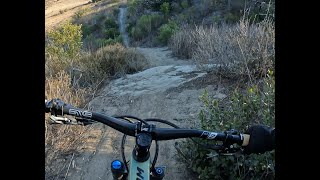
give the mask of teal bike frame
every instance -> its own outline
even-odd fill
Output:
[[[144,162],[139,162],[134,159],[132,155],[131,158],[130,163],[129,180],[149,180],[150,174],[150,158],[148,158],[148,160]]]
[[[111,169],[114,179],[129,180],[159,180],[163,179],[164,175],[164,167],[154,167],[157,158],[158,150],[158,144],[156,141],[156,150],[154,158],[151,164],[150,157],[150,149],[152,141],[152,135],[148,132],[141,132],[136,135],[136,143],[131,155],[129,168],[127,164],[124,153],[124,143],[126,138],[125,134],[122,140],[121,148],[122,152],[121,153],[123,159],[123,163],[119,160],[114,160],[111,164]]]

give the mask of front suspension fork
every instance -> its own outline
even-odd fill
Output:
[[[128,171],[125,166],[123,162],[119,160],[115,160],[111,163],[111,167],[112,175],[114,180],[127,180],[128,178]],[[163,179],[165,175],[165,167],[163,166],[161,167],[157,167],[150,169],[150,180],[163,180]]]

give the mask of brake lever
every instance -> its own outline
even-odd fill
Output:
[[[208,144],[206,148],[209,149],[214,150],[216,151],[218,155],[228,156],[229,155],[233,155],[241,150],[240,148],[237,148],[232,145],[231,147],[226,147],[223,145],[214,145],[208,146]]]
[[[60,116],[56,116],[52,115],[50,116],[51,124],[63,124],[72,125],[76,125],[78,124],[76,119],[71,117]]]
[[[219,155],[226,156],[232,156],[238,153],[241,153],[241,148],[236,146],[237,145],[229,143],[226,141],[224,141],[222,145],[213,145],[213,146],[209,148],[215,150],[216,150]],[[227,134],[233,135],[238,134],[238,131],[237,131],[233,129],[224,132]]]
[[[56,116],[52,115],[50,116],[51,124],[58,124],[75,125],[85,125],[83,126],[89,125],[94,123],[96,122],[90,119],[82,118],[79,117],[75,118],[72,116]]]

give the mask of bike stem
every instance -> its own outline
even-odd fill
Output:
[[[152,141],[152,137],[150,133],[145,132],[141,132],[136,135],[136,143],[135,147],[132,152],[132,155],[135,160],[139,162],[144,162],[148,160],[150,156],[150,150],[149,152],[151,145]]]

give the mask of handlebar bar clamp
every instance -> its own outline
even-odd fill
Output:
[[[135,133],[136,137],[139,133],[144,132],[152,133],[154,130],[156,126],[157,125],[151,124],[147,125],[143,125],[142,122],[141,123],[140,121],[136,123],[136,128]]]

